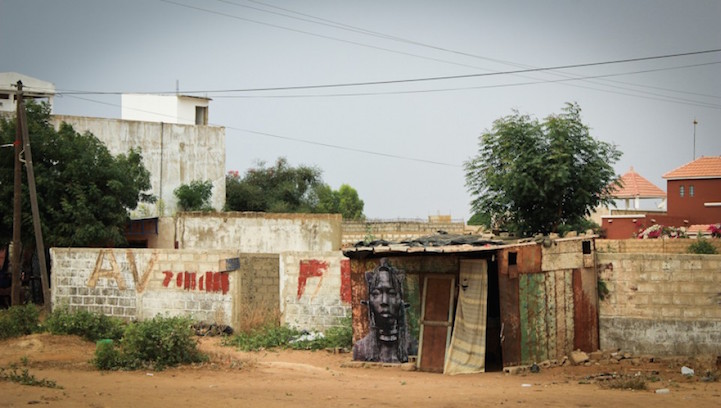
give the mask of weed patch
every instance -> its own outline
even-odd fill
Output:
[[[39,379],[29,372],[27,367],[20,368],[13,364],[8,368],[0,368],[0,380],[18,383],[22,385],[35,386],[51,388],[62,389],[63,387],[58,385],[55,381],[46,379]],[[28,361],[26,357],[21,360],[23,366],[27,365]]]
[[[82,310],[70,311],[65,308],[59,308],[52,312],[45,322],[45,327],[51,334],[59,334],[76,335],[84,338],[90,341],[96,341],[102,339],[110,339],[117,340],[122,337],[126,324],[123,320],[98,313],[94,313]]]
[[[39,323],[39,309],[33,304],[19,306],[13,306],[6,310],[0,310],[0,339],[4,339],[26,335],[36,332],[40,328]]]

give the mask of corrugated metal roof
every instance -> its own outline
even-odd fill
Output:
[[[705,157],[703,156],[691,162],[677,168],[663,175],[663,178],[672,180],[702,178],[721,178],[721,156],[713,156]]]
[[[342,249],[344,255],[350,258],[355,258],[370,254],[442,254],[493,251],[504,248],[535,245],[551,238],[543,237],[509,240],[491,239],[476,235],[462,235],[440,234],[397,243],[380,240],[366,243],[360,242],[353,246]],[[596,235],[583,235],[578,237],[555,239],[557,241],[575,240],[596,238]]]
[[[661,189],[634,171],[632,166],[628,172],[621,176],[620,182],[621,186],[616,186],[610,195],[615,198],[666,198],[666,193]]]

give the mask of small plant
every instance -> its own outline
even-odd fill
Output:
[[[604,300],[609,296],[610,292],[605,281],[600,278],[599,278],[597,282],[597,286],[598,296],[600,300]]]
[[[642,376],[621,376],[608,381],[605,385],[606,387],[611,389],[640,390],[644,390],[647,388],[646,383],[646,379]]]
[[[58,308],[52,312],[45,322],[45,326],[50,333],[57,334],[78,335],[90,341],[95,341],[103,339],[112,339],[117,340],[121,338],[126,324],[123,320],[98,313],[89,312],[84,310],[70,311],[66,308]]]
[[[31,334],[39,329],[39,312],[37,307],[31,304],[19,306],[13,306],[6,310],[0,310],[0,339],[15,337]]]
[[[63,387],[59,386],[55,381],[44,379],[38,379],[25,368],[28,363],[27,357],[22,357],[21,361],[23,368],[19,370],[16,364],[12,364],[8,369],[0,367],[0,380],[18,383],[23,385],[62,389]]]
[[[257,351],[263,349],[283,347],[287,347],[288,343],[295,337],[300,335],[300,331],[284,326],[280,326],[276,324],[268,324],[268,325],[250,330],[245,332],[240,332],[233,336],[227,338],[223,340],[223,345],[236,347],[243,351]]]
[[[212,211],[213,209],[210,203],[211,202],[213,183],[209,180],[204,181],[196,180],[188,184],[183,184],[174,190],[174,194],[178,200],[178,208],[183,211]]]
[[[696,254],[717,254],[716,248],[707,240],[702,238],[698,238],[695,242],[690,245],[687,250],[689,253]]]

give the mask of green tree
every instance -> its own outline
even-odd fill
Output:
[[[264,162],[259,163],[258,167],[249,169],[242,178],[237,172],[230,172],[226,177],[226,211],[255,211],[281,213],[311,212],[317,203],[316,187],[322,183],[320,170],[314,167],[305,166],[291,167],[285,158],[279,158],[273,167],[266,167]]]
[[[364,219],[363,209],[365,203],[360,199],[356,190],[348,184],[344,184],[336,191],[326,184],[321,184],[316,189],[316,194],[318,199],[318,203],[314,209],[315,213],[339,213],[347,220],[359,220]]]
[[[57,132],[50,123],[50,110],[48,104],[38,104],[30,102],[27,106],[27,124],[32,146],[33,161],[39,210],[45,246],[104,246],[125,244],[124,232],[129,216],[129,209],[135,208],[139,201],[153,202],[153,197],[142,192],[150,189],[150,177],[142,162],[141,151],[132,149],[126,154],[115,156],[111,155],[105,145],[90,133],[81,134],[63,122]],[[12,237],[14,157],[12,149],[0,149],[0,243],[10,242]],[[26,174],[23,174],[22,211],[22,237],[25,244],[33,242],[34,236]],[[13,119],[0,119],[0,144],[12,143],[15,139],[16,125]]]
[[[279,158],[273,167],[266,167],[264,162],[259,163],[258,167],[249,169],[242,178],[238,172],[230,172],[226,177],[226,211],[248,211],[302,213],[341,213],[345,219],[362,219],[364,203],[359,197],[357,191],[347,184],[342,185],[337,192],[321,180],[321,171],[315,167],[303,166],[294,167],[290,166],[285,158]]]
[[[212,211],[213,209],[210,203],[210,200],[212,196],[212,190],[213,186],[211,180],[202,181],[196,180],[188,184],[183,184],[174,190],[174,194],[178,201],[178,208],[182,211]]]
[[[581,108],[576,104],[568,103],[560,114],[547,117],[543,123],[517,112],[495,121],[491,131],[484,132],[479,139],[479,149],[477,155],[465,162],[466,185],[473,198],[471,203],[473,211],[490,215],[495,223],[521,235],[556,232],[561,224],[575,225],[594,208],[600,204],[611,203],[609,187],[618,179],[612,167],[621,154],[614,145],[595,140],[580,119]]]

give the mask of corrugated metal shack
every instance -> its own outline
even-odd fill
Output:
[[[512,243],[473,236],[436,235],[398,244],[384,242],[360,243],[342,252],[350,259],[353,321],[354,359],[372,361],[397,361],[382,358],[383,352],[373,354],[360,349],[379,347],[400,338],[409,360],[414,361],[420,370],[451,373],[488,371],[562,358],[577,349],[590,352],[599,348],[597,276],[595,265],[595,245],[593,235],[553,240],[547,237],[528,242],[517,241]],[[404,309],[402,319],[384,329],[382,321],[392,312],[383,313],[377,304],[394,303],[387,296],[397,296]],[[393,275],[393,282],[404,281],[387,295],[379,289]],[[408,340],[397,335],[408,331]],[[401,362],[406,361],[401,351]]]

